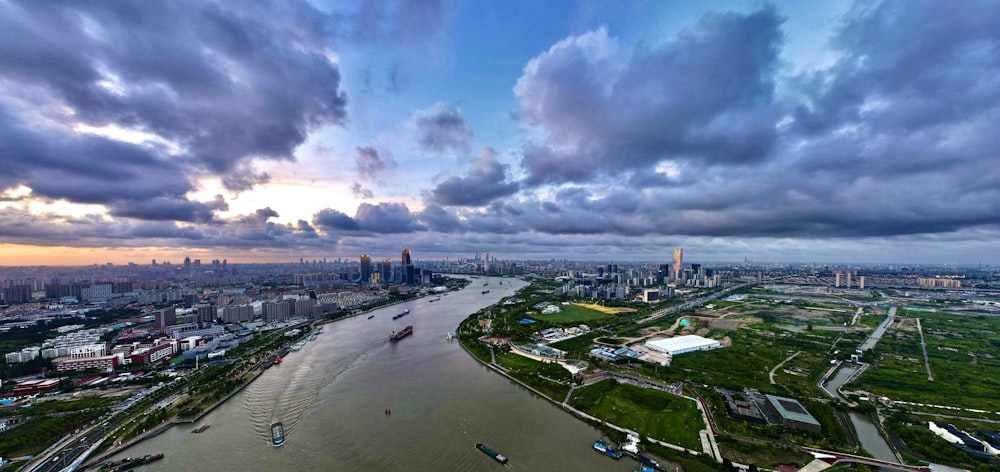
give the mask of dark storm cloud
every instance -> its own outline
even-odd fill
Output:
[[[346,214],[337,210],[329,209],[323,209],[315,214],[313,220],[314,225],[321,228],[337,231],[356,231],[361,229],[355,220]]]
[[[314,215],[313,222],[316,226],[327,230],[338,231],[357,231],[375,234],[408,233],[416,231],[423,231],[427,228],[418,221],[415,215],[411,213],[404,203],[381,202],[376,205],[365,203],[359,205],[353,218],[342,212],[332,209],[324,209]]]
[[[112,205],[119,209],[143,205],[161,209],[166,205],[174,207],[173,211],[184,221],[205,216],[198,208],[210,209],[196,202],[188,202],[183,195],[194,189],[193,184],[182,165],[154,146],[133,144],[92,135],[64,134],[56,130],[37,130],[23,123],[19,123],[4,105],[0,103],[0,156],[0,165],[5,169],[0,175],[0,191],[22,184],[30,187],[35,198],[64,199],[74,202]],[[150,215],[150,219],[162,219],[162,211]]]
[[[422,211],[415,215],[421,222],[427,226],[430,231],[446,233],[464,232],[465,226],[457,216],[451,211],[433,203],[429,203]]]
[[[768,8],[748,14],[724,13],[709,14],[674,39],[659,46],[623,48],[604,28],[564,40],[530,61],[514,89],[521,104],[521,119],[545,133],[547,143],[527,146],[522,162],[530,184],[587,180],[598,175],[616,175],[630,169],[644,169],[666,158],[694,160],[708,164],[756,163],[768,158],[776,137],[775,124],[780,115],[774,100],[774,76],[782,41],[781,18],[774,9]]]
[[[841,20],[834,44],[841,54],[831,66],[790,76],[778,76],[778,49],[782,42],[781,17],[770,7],[750,14],[713,13],[661,46],[623,47],[603,30],[565,39],[531,61],[514,89],[521,103],[520,117],[542,137],[524,146],[521,164],[530,186],[551,190],[543,194],[524,194],[501,205],[519,208],[521,215],[495,211],[498,201],[485,213],[467,215],[468,228],[505,223],[538,234],[612,234],[628,236],[680,235],[734,237],[861,238],[956,232],[966,228],[995,227],[1000,221],[1000,135],[993,129],[1000,120],[1000,52],[998,7],[988,2],[969,2],[950,8],[934,2],[882,2],[857,6]],[[787,93],[779,97],[775,92],[780,79]]]
[[[63,116],[48,112],[47,119],[99,127],[112,125],[161,137],[183,150],[176,156],[106,139],[82,138],[55,128],[46,131],[54,146],[22,150],[15,147],[5,158],[22,162],[16,178],[0,180],[0,185],[9,186],[12,179],[35,188],[41,184],[30,179],[47,173],[97,175],[118,181],[118,186],[105,187],[84,179],[71,179],[60,198],[83,202],[99,202],[98,192],[88,192],[86,187],[137,192],[144,188],[148,195],[132,195],[139,199],[177,197],[191,188],[188,175],[206,172],[226,177],[223,182],[235,190],[244,190],[261,180],[261,176],[241,171],[250,159],[292,160],[292,151],[305,140],[307,132],[315,126],[344,123],[346,101],[337,67],[323,56],[330,19],[303,2],[249,2],[236,11],[214,3],[25,2],[0,4],[0,32],[18,41],[0,41],[0,89],[9,96],[34,96],[40,109],[65,110]],[[125,167],[149,167],[138,177]],[[37,119],[22,111],[14,121]],[[107,173],[108,161],[117,163],[117,173]],[[59,190],[47,187],[42,193],[57,194]],[[103,199],[120,199],[123,195],[109,195]],[[128,152],[132,157],[114,158]]]
[[[452,108],[440,104],[428,110],[418,113],[415,119],[415,123],[420,133],[419,144],[424,151],[438,153],[448,151],[458,153],[467,152],[470,146],[473,135],[471,128],[467,125],[460,109]]]
[[[487,147],[481,150],[480,157],[470,163],[470,167],[465,177],[451,177],[440,183],[431,192],[431,197],[437,204],[455,206],[479,206],[484,205],[495,199],[513,194],[519,187],[517,182],[508,182],[509,166],[497,162],[495,150]]]
[[[366,146],[364,147],[357,147],[355,160],[359,174],[368,178],[375,178],[382,171],[388,167],[393,167],[396,163],[390,156],[386,155],[373,147]]]
[[[279,217],[280,215],[274,210],[269,207],[266,207],[255,211],[254,213],[242,216],[238,218],[238,221],[245,223],[249,223],[257,225],[265,224],[271,218]]]
[[[157,197],[152,199],[135,202],[112,202],[109,206],[109,214],[118,217],[128,217],[140,219],[197,222],[210,222],[214,220],[216,211],[225,211],[229,208],[222,195],[217,195],[212,202],[197,202],[184,199],[172,199],[164,197]]]
[[[222,182],[225,188],[235,192],[241,192],[250,190],[259,184],[263,184],[270,181],[270,175],[265,172],[257,172],[250,162],[244,162],[239,164],[223,176]]]

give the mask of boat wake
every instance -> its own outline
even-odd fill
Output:
[[[360,363],[369,352],[384,344],[383,340],[364,347],[354,355],[345,355],[344,350],[331,350],[328,343],[312,342],[296,353],[290,355],[280,367],[272,367],[247,387],[244,405],[255,431],[263,441],[270,443],[272,439],[271,424],[278,422],[282,422],[285,439],[295,434],[296,426],[304,415],[315,407],[321,398],[323,390],[337,381],[339,377]]]

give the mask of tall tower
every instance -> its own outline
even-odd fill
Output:
[[[674,248],[673,253],[673,278],[675,281],[680,280],[680,275],[683,269],[682,252],[682,248]]]
[[[850,290],[852,283],[852,274],[850,270],[848,270],[846,274],[846,288]]]
[[[367,254],[363,254],[360,258],[360,269],[361,277],[360,281],[362,285],[369,285],[371,277],[371,257]]]
[[[841,282],[841,272],[837,271],[839,272],[835,272],[835,288],[840,288]]]
[[[404,266],[412,264],[410,250],[407,248],[403,248],[402,253],[401,262]]]

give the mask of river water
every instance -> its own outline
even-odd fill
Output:
[[[479,364],[455,342],[444,339],[466,316],[515,292],[525,284],[515,279],[481,278],[459,292],[452,292],[433,303],[427,298],[375,310],[373,320],[364,315],[324,325],[323,332],[300,351],[292,353],[195,425],[177,426],[117,454],[112,459],[163,452],[166,458],[142,467],[148,472],[186,470],[229,471],[321,470],[326,471],[478,471],[504,468],[527,471],[630,471],[638,467],[630,460],[615,461],[600,455],[590,447],[600,431]],[[281,420],[287,433],[284,446],[271,447],[269,425]],[[504,467],[473,447],[478,442],[485,443],[511,459]],[[394,344],[387,341],[390,331],[413,324],[414,334]],[[191,428],[206,423],[212,426],[202,434],[191,434]],[[391,317],[408,308],[412,313],[394,322]]]

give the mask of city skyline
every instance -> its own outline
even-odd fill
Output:
[[[667,262],[680,246],[699,261],[844,262],[956,264],[1000,264],[1000,155],[995,124],[1000,118],[999,6],[988,2],[775,2],[714,1],[675,5],[662,2],[513,4],[497,2],[317,2],[191,3],[8,3],[0,5],[0,30],[18,41],[0,41],[0,266],[59,265],[222,259],[235,263],[372,256],[397,261],[402,247],[425,259],[467,256],[481,250],[505,259],[590,259]]]

